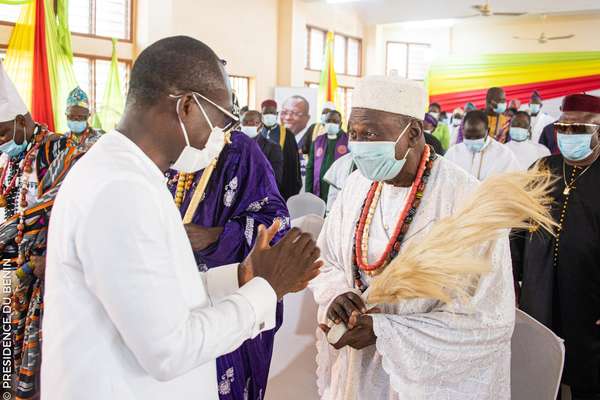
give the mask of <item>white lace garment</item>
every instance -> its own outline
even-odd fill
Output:
[[[507,234],[492,244],[484,247],[481,251],[492,250],[493,270],[483,277],[468,304],[455,303],[447,305],[431,300],[422,299],[403,301],[397,304],[380,305],[384,312],[374,316],[374,331],[377,337],[376,345],[359,351],[347,347],[337,351],[328,344],[323,333],[317,329],[318,365],[318,385],[321,398],[325,400],[385,400],[389,399],[416,400],[502,400],[510,398],[510,340],[514,325],[514,299],[512,269]],[[355,227],[361,207],[371,183],[357,171],[350,177],[327,219],[319,240],[319,244],[325,264],[320,275],[310,285],[319,306],[319,322],[326,323],[326,312],[332,300],[339,294],[353,290],[352,265],[352,245]],[[476,180],[458,167],[440,157],[435,163],[421,204],[406,236],[406,241],[419,240],[435,221],[450,215],[461,206],[461,202],[477,185]],[[381,255],[406,200],[408,189],[385,186],[372,222],[368,258],[371,263]]]

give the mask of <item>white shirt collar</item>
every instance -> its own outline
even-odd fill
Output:
[[[310,126],[310,125],[307,124],[307,126],[297,134],[295,136],[296,142],[299,143],[303,138],[307,132]]]

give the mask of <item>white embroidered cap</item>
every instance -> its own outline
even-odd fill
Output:
[[[2,62],[0,60],[0,122],[13,121],[17,115],[24,115],[28,113],[28,109],[17,91],[13,83],[5,72]]]
[[[364,108],[409,116],[421,120],[423,120],[427,104],[427,94],[423,84],[395,76],[368,76],[361,79],[353,91],[352,108]]]

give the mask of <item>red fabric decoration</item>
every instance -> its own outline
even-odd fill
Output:
[[[52,104],[52,94],[50,86],[46,42],[45,7],[44,0],[36,0],[36,19],[34,35],[33,79],[32,86],[32,92],[31,111],[33,119],[37,122],[47,125],[50,132],[55,130],[53,109]]]
[[[600,113],[600,97],[584,94],[574,94],[565,97],[562,104],[562,111],[575,111],[595,113]]]
[[[276,101],[271,99],[270,99],[263,101],[261,104],[261,109],[265,107],[273,107],[277,108],[277,106],[278,106]]]
[[[507,99],[516,99],[528,104],[533,91],[537,91],[540,96],[546,99],[563,97],[575,93],[580,93],[600,89],[600,75],[592,75],[590,76],[526,84],[509,86],[504,87]],[[430,103],[435,102],[440,103],[443,110],[453,110],[454,108],[461,107],[467,102],[471,102],[479,108],[485,108],[486,89],[468,91],[430,96]]]

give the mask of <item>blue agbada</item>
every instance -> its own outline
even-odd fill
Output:
[[[242,133],[234,132],[231,136],[231,143],[225,146],[219,157],[217,165],[206,188],[205,195],[192,219],[192,223],[205,227],[223,227],[224,229],[217,243],[201,251],[195,252],[196,260],[201,270],[243,261],[254,245],[259,225],[269,226],[277,218],[283,221],[282,229],[273,241],[278,241],[289,228],[289,215],[285,202],[279,193],[272,168],[256,143]],[[254,339],[246,340],[238,350],[217,359],[217,375],[220,400],[262,400],[265,395],[273,347],[274,335],[281,325],[283,318],[283,304],[277,306],[276,327],[273,331],[264,332]],[[202,170],[195,175],[192,186],[186,193],[179,209],[184,216],[195,189],[202,175]],[[177,187],[176,172],[169,172],[169,188],[173,194]]]

